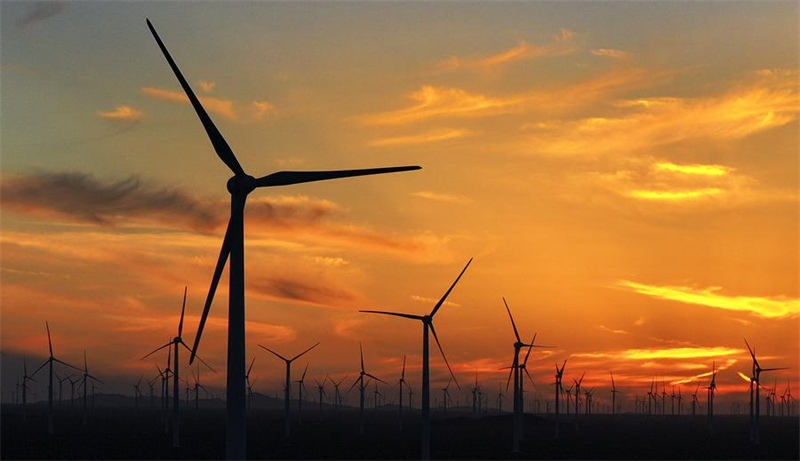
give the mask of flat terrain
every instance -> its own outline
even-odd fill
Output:
[[[553,439],[553,415],[526,415],[525,436],[519,455],[511,454],[511,416],[507,414],[483,414],[475,418],[472,413],[448,411],[447,417],[436,412],[432,428],[432,459],[800,459],[799,418],[763,418],[761,447],[755,447],[748,440],[748,416],[716,416],[713,434],[709,434],[705,417],[677,416],[601,415],[579,416],[577,425],[573,424],[574,415],[563,419],[560,442]],[[71,415],[67,404],[56,413],[54,436],[47,436],[46,406],[40,404],[29,408],[28,425],[22,426],[20,407],[4,405],[2,409],[2,442],[0,452],[2,459],[223,459],[225,454],[225,430],[224,409],[202,407],[198,414],[191,408],[182,410],[181,448],[172,449],[172,434],[165,434],[162,414],[158,409],[144,408],[137,412],[131,407],[98,407],[90,409],[88,426],[82,426],[79,406]],[[406,414],[403,432],[398,432],[398,416],[393,410],[367,411],[365,437],[358,436],[358,413],[349,408],[337,415],[333,410],[320,412],[305,408],[301,425],[294,414],[291,438],[283,438],[283,413],[275,409],[255,409],[250,414],[248,432],[248,458],[253,459],[419,459],[419,413]]]

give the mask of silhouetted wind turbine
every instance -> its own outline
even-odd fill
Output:
[[[712,431],[713,414],[714,404],[714,394],[716,390],[716,384],[715,380],[716,376],[715,361],[712,361],[712,378],[710,383],[707,388],[708,394],[707,404],[709,433]]]
[[[27,389],[28,391],[27,383],[30,381],[37,382],[33,377],[28,375],[27,372],[26,358],[23,355],[23,369],[22,392],[22,419],[25,424],[27,420]]]
[[[302,374],[301,379],[297,380],[298,386],[298,424],[302,424],[302,411],[303,391],[305,388],[304,379],[308,370],[308,362]]]
[[[760,397],[759,392],[760,386],[760,376],[762,372],[776,371],[788,369],[788,367],[772,368],[765,369],[761,368],[757,360],[753,349],[749,345],[745,338],[745,341],[753,361],[753,375],[755,378],[755,417],[753,421],[753,425],[754,441],[756,445],[760,445],[760,429],[759,425],[760,415]],[[752,385],[751,387],[751,396],[752,394]],[[752,405],[752,397],[751,399],[751,407]]]
[[[60,377],[56,374],[59,384],[59,407],[62,403],[63,397],[63,382],[68,380],[70,379],[72,375],[68,375],[67,377],[62,378]]]
[[[694,393],[692,395],[692,403],[691,401],[692,407],[692,417],[696,416],[696,409],[698,402],[699,404],[697,397],[697,392],[699,391],[700,385],[698,384],[696,389]]]
[[[201,384],[200,379],[200,368],[198,363],[196,376],[193,370],[192,373],[195,382],[194,387],[194,391],[195,409],[197,413],[199,410],[199,389],[203,389],[207,397],[209,393],[207,389]]]
[[[616,390],[613,374],[613,371],[610,371],[611,379],[612,383],[612,387],[611,391],[612,395],[612,415],[616,415],[616,395],[619,391]]]
[[[324,389],[324,385],[328,378],[328,376],[327,376],[322,380],[324,381],[320,382],[315,378],[314,380],[317,386],[318,391],[319,395],[319,411],[322,412],[323,398],[326,394]]]
[[[87,380],[90,379],[102,383],[102,381],[97,378],[89,373],[88,368],[88,362],[86,356],[86,352],[84,349],[84,355],[85,367],[84,367],[81,385],[83,388],[83,425],[85,426],[87,423],[87,395],[88,391],[87,384]]]
[[[141,394],[140,389],[140,385],[143,378],[143,376],[140,376],[140,377],[136,384],[132,386],[134,387],[135,406],[135,408],[138,412],[138,404],[139,398]]]
[[[48,434],[53,434],[54,429],[53,418],[53,393],[54,389],[53,385],[54,367],[54,363],[59,363],[79,371],[82,371],[78,368],[54,357],[51,337],[48,322],[46,322],[46,328],[48,337],[49,355],[45,362],[36,369],[31,376],[32,377],[36,375],[43,367],[49,365],[48,380]]]
[[[443,411],[446,415],[448,401],[452,401],[452,400],[449,393],[449,386],[450,386],[452,382],[452,377],[448,382],[448,383],[443,389],[442,387],[443,395]]]
[[[252,392],[252,385],[250,379],[250,374],[254,365],[255,357],[253,357],[245,375],[245,379],[247,392],[247,404],[246,406],[248,410],[251,408]]]
[[[565,359],[560,369],[556,361],[555,366],[555,433],[555,437],[557,440],[560,436],[559,432],[560,418],[560,403],[562,388],[562,379],[567,359]],[[569,410],[566,412],[569,413]]]
[[[399,402],[398,406],[399,416],[399,431],[403,431],[403,396],[404,386],[411,390],[411,387],[407,384],[405,380],[406,357],[404,354],[403,358],[403,362],[401,376],[398,382]]]
[[[173,382],[173,415],[172,419],[173,433],[173,447],[178,447],[180,438],[179,436],[180,428],[179,397],[180,393],[179,386],[180,377],[179,368],[179,346],[182,346],[188,350],[191,351],[182,338],[182,331],[188,287],[185,287],[180,318],[178,328],[177,335],[167,343],[144,356],[141,360],[143,360],[154,353],[160,350],[171,346],[174,350],[173,363],[174,369],[172,370]],[[197,359],[212,371],[214,370],[197,355]]]
[[[318,342],[301,353],[290,359],[286,358],[266,347],[259,344],[260,347],[268,351],[285,362],[286,366],[284,406],[285,420],[285,429],[284,436],[288,438],[290,435],[290,407],[291,385],[291,363],[319,345],[320,343]],[[230,381],[230,374],[229,376],[229,383]]]
[[[359,409],[360,413],[359,426],[359,433],[362,437],[364,434],[364,412],[365,396],[364,391],[367,384],[363,382],[365,376],[387,384],[386,382],[366,372],[364,364],[363,349],[361,342],[359,342],[360,354],[360,370],[358,378],[354,382],[349,389],[348,394],[358,383],[359,387]]]
[[[231,196],[231,214],[191,354],[190,363],[194,360],[219,279],[229,256],[231,260],[229,283],[228,363],[227,370],[227,439],[226,454],[228,459],[246,459],[245,334],[244,306],[245,302],[244,271],[244,211],[247,195],[257,188],[280,186],[341,178],[415,170],[421,169],[415,166],[333,171],[281,171],[257,179],[245,173],[232,150],[207,113],[184,77],[148,18],[147,25],[198,116],[218,156],[235,175],[227,181],[227,188]]]
[[[442,297],[433,308],[430,314],[424,316],[383,311],[363,310],[359,312],[388,315],[421,321],[423,326],[422,379],[422,402],[421,415],[422,419],[421,430],[421,457],[424,461],[430,458],[430,399],[429,354],[429,330],[432,333],[446,365],[458,388],[460,387],[451,369],[438,339],[433,323],[433,319],[436,313],[444,303],[449,295],[460,279],[472,261],[471,257],[462,271]]]
[[[335,400],[335,411],[338,413],[342,398],[339,388],[340,384],[348,377],[346,376],[339,381],[335,381],[331,378],[327,378],[333,383],[335,394],[334,398]]]

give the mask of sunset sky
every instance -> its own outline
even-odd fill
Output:
[[[428,313],[471,257],[474,261],[435,319],[440,341],[464,389],[471,385],[477,368],[483,388],[496,392],[512,360],[514,336],[501,297],[507,298],[522,335],[556,347],[534,351],[529,366],[540,392],[550,397],[555,362],[566,359],[565,384],[585,372],[584,386],[608,388],[610,369],[628,398],[647,389],[653,378],[682,386],[684,395],[707,383],[715,360],[722,397],[745,397],[750,361],[743,337],[755,346],[761,365],[793,367],[762,378],[782,394],[788,378],[800,395],[800,267],[799,10],[796,2],[480,2],[456,3],[2,2],[1,9],[0,305],[3,390],[13,387],[22,354],[39,363],[47,353],[46,320],[50,323],[57,357],[78,365],[85,348],[93,373],[108,382],[100,390],[131,393],[136,379],[155,376],[154,360],[139,359],[175,335],[184,286],[189,286],[184,341],[192,343],[229,213],[228,170],[218,158],[144,22],[149,17],[247,172],[258,177],[275,171],[422,165],[422,171],[258,190],[250,195],[245,216],[248,362],[255,355],[256,392],[279,392],[284,365],[256,344],[293,356],[319,340],[322,344],[307,356],[312,378],[356,376],[359,341],[363,342],[368,371],[390,382],[398,379],[403,355],[408,355],[409,383],[420,386],[421,326],[416,322],[357,313],[359,309]],[[219,371],[203,379],[218,390],[225,386],[227,269],[198,353]],[[446,383],[448,375],[438,352],[432,351],[433,386]]]

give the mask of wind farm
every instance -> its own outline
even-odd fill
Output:
[[[595,2],[575,7],[558,3],[270,3],[111,3],[55,1],[2,3],[0,123],[0,459],[799,459],[800,338],[800,211],[800,124],[800,45],[797,4],[739,2],[695,4]]]

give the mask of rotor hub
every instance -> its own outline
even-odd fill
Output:
[[[237,175],[230,178],[227,183],[227,190],[233,195],[237,194],[246,195],[253,191],[255,188],[255,178],[249,175]]]

